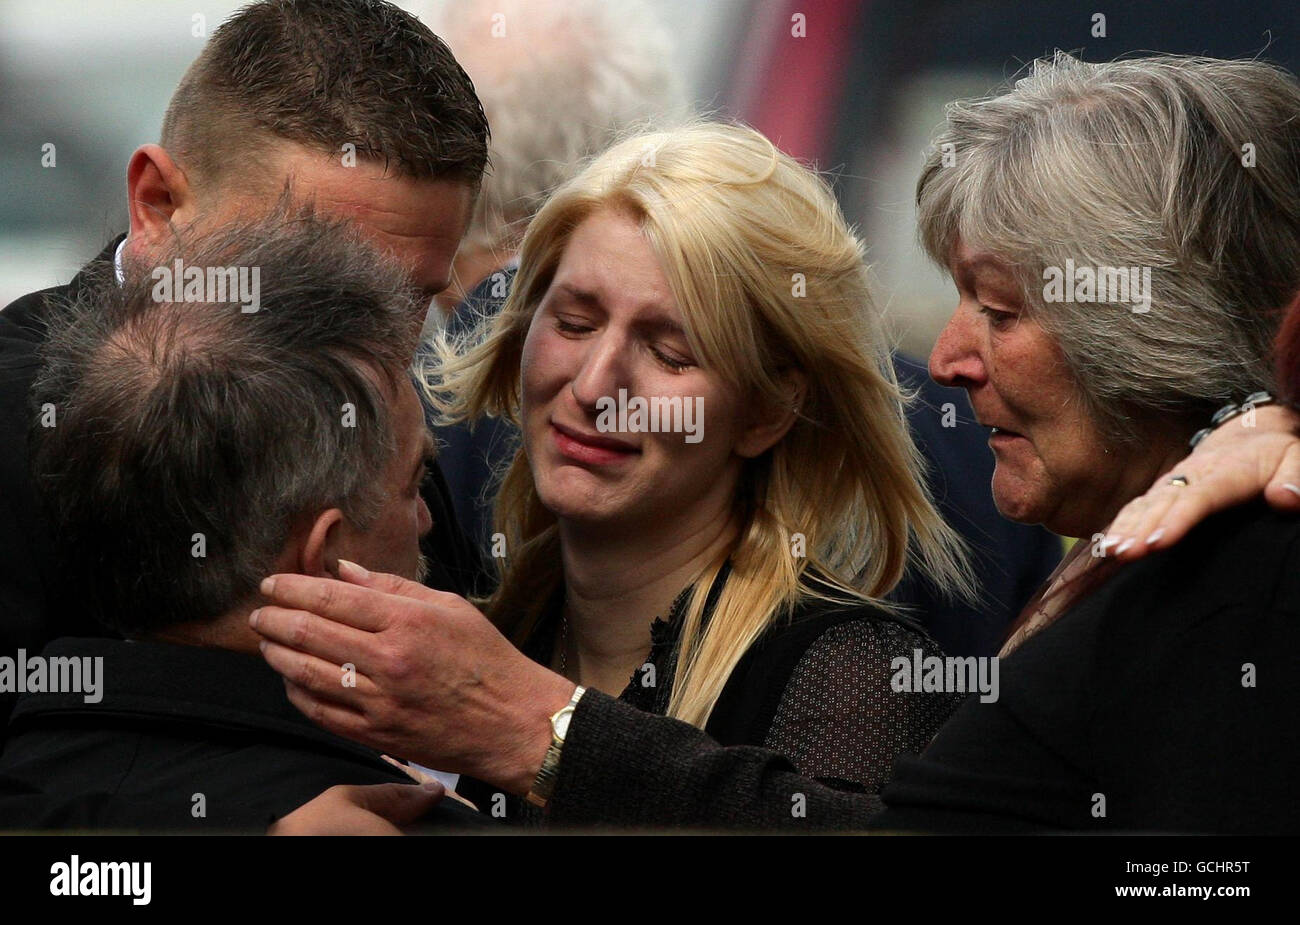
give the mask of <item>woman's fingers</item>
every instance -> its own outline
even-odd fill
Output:
[[[1125,555],[1139,541],[1135,538],[1139,536],[1149,537],[1151,530],[1143,534],[1144,525],[1160,517],[1167,507],[1167,503],[1156,489],[1152,490],[1133,499],[1124,506],[1109,527],[1100,544],[1100,548],[1103,554],[1111,558],[1122,554],[1117,551],[1123,548]]]
[[[437,603],[439,596],[454,598],[452,594],[435,590],[420,583],[393,574],[381,572],[372,572],[349,560],[338,559],[338,573],[341,581],[384,593],[429,602]]]
[[[1103,543],[1107,555],[1127,561],[1176,544],[1199,523],[1215,513],[1263,496],[1272,506],[1284,510],[1300,511],[1300,440],[1286,432],[1267,431],[1251,434],[1237,434],[1234,441],[1197,451],[1177,464],[1145,493],[1126,504],[1108,528]]]
[[[267,640],[262,654],[270,666],[284,677],[289,700],[312,721],[354,741],[434,767],[469,774],[515,792],[526,793],[550,738],[548,718],[572,696],[574,684],[534,662],[509,642],[472,604],[457,595],[431,590],[399,578],[340,563],[342,581],[284,574],[273,576],[261,591],[271,602],[259,611],[255,628]],[[356,667],[351,687],[345,680],[343,659]]]
[[[389,625],[389,594],[340,580],[288,573],[281,573],[270,576],[261,583],[260,592],[272,603],[282,608],[309,612],[365,632],[380,632]]]
[[[364,713],[346,704],[338,703],[321,697],[309,690],[298,686],[286,680],[285,685],[286,696],[290,703],[313,723],[336,734],[370,746],[379,750],[387,749],[387,743],[378,742],[372,732],[372,723]]]
[[[373,681],[350,662],[340,664],[269,641],[264,641],[261,646],[262,656],[271,668],[281,674],[285,681],[324,700],[360,711],[366,702],[381,693]]]
[[[372,654],[376,646],[375,635],[303,610],[290,609],[268,604],[252,612],[249,618],[249,625],[266,640],[308,654],[337,665],[351,663],[364,672],[373,672]]]
[[[1259,490],[1259,486],[1251,487],[1248,480],[1239,476],[1215,476],[1188,468],[1162,477],[1163,481],[1125,506],[1108,529],[1103,544],[1108,556],[1127,561],[1137,559],[1153,551],[1171,546],[1181,540],[1191,528],[1214,512],[1248,499]],[[1186,484],[1169,481],[1176,475],[1188,479]]]
[[[1300,442],[1288,448],[1281,463],[1271,479],[1265,491],[1265,498],[1272,507],[1282,510],[1300,510]]]

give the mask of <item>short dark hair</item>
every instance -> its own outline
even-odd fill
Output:
[[[165,294],[159,270],[130,273],[120,286],[109,269],[95,277],[75,301],[56,306],[33,394],[32,465],[35,482],[52,524],[58,561],[70,584],[99,621],[129,636],[170,624],[216,618],[250,597],[273,567],[298,519],[335,506],[363,530],[378,512],[381,475],[396,449],[385,390],[402,384],[418,337],[418,313],[404,272],[360,239],[354,227],[302,214],[287,220],[281,209],[255,223],[233,224],[174,246],[157,267],[175,275],[176,259],[214,279],[222,268],[257,268],[261,307],[251,314],[233,300],[181,301],[181,286]]]
[[[185,168],[214,181],[229,172],[236,144],[240,159],[256,158],[258,145],[276,137],[342,157],[345,143],[354,145],[357,157],[383,160],[395,173],[419,179],[462,181],[477,189],[488,158],[488,123],[472,83],[445,43],[414,16],[382,0],[264,0],[243,8],[218,28],[177,87],[164,118],[161,142]]]

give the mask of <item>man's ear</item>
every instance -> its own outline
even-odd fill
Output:
[[[322,512],[311,522],[300,548],[298,570],[301,574],[317,577],[337,577],[337,561],[341,553],[339,546],[344,528],[342,511],[338,508],[331,508]]]
[[[785,393],[790,396],[788,401],[775,405],[764,402],[755,402],[753,411],[745,430],[739,435],[735,448],[736,454],[746,458],[755,458],[768,450],[783,438],[798,418],[806,392],[806,378],[800,369],[788,369],[782,376]]]
[[[135,248],[153,249],[171,237],[172,223],[183,224],[193,220],[197,210],[194,193],[184,172],[160,145],[147,144],[138,148],[130,158],[127,173],[130,237]]]

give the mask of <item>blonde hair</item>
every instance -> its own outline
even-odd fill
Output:
[[[433,399],[450,421],[498,414],[519,424],[521,353],[526,333],[575,227],[597,211],[614,208],[637,219],[659,260],[682,314],[691,348],[701,363],[743,394],[773,409],[791,408],[790,370],[798,370],[806,381],[794,425],[772,449],[745,464],[736,501],[740,531],[732,549],[704,569],[685,608],[669,715],[703,727],[733,668],[758,637],[803,598],[880,603],[913,560],[941,587],[969,592],[971,584],[959,541],[934,509],[920,480],[921,464],[904,419],[904,402],[869,290],[862,245],[847,226],[827,184],[750,128],[699,122],[673,131],[638,135],[613,146],[554,194],[532,222],[522,244],[520,269],[505,305],[482,341],[459,356],[444,344]],[[540,504],[523,448],[514,456],[497,494],[495,522],[510,552],[487,612],[518,644],[526,639],[562,578],[555,517]],[[706,621],[704,606],[720,570],[729,558],[732,570]],[[801,535],[806,556],[792,555]]]

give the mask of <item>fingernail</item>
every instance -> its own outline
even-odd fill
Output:
[[[274,591],[276,582],[274,577],[268,577],[262,581],[259,587],[260,592],[265,596],[270,596]]]
[[[1285,489],[1298,496],[1300,496],[1300,486],[1290,483],[1284,483],[1282,487]]]
[[[249,619],[250,627],[256,628],[260,614],[260,607],[251,612]]]
[[[1121,537],[1114,535],[1108,535],[1104,537],[1099,545],[1102,550],[1106,550],[1109,547],[1117,544],[1121,541]]]
[[[349,560],[339,558],[338,565],[340,577],[355,580],[364,580],[369,578],[370,572],[358,564]]]
[[[431,779],[425,781],[419,785],[423,790],[434,792],[439,792],[444,789],[444,785],[436,779]]]
[[[259,641],[258,646],[260,652],[265,653],[268,643],[265,639]]]
[[[1146,540],[1146,545],[1150,545],[1159,541],[1165,533],[1165,528],[1161,527],[1154,531]]]
[[[1130,537],[1118,546],[1115,551],[1116,555],[1121,555],[1135,544],[1137,538]]]

